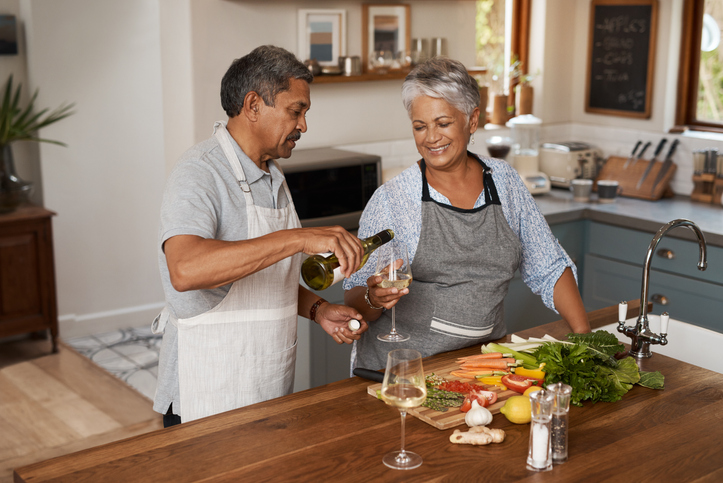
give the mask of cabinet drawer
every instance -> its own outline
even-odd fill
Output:
[[[723,333],[723,286],[651,269],[649,284],[648,297],[658,294],[665,296],[669,303],[665,306],[654,303],[652,313],[659,314],[667,311],[673,319],[681,320],[708,329]],[[584,299],[587,310],[594,310],[617,304],[621,301],[639,298],[642,290],[642,268],[631,264],[613,261],[595,255],[587,254],[585,262],[586,266],[584,288]],[[659,330],[653,326],[654,331]]]
[[[666,235],[659,242],[651,262],[651,269],[663,271],[676,275],[681,275],[714,283],[723,284],[723,248],[711,246],[707,246],[707,257],[708,263],[707,270],[703,271],[698,270],[697,265],[699,257],[699,247],[697,242],[673,238]],[[654,234],[594,222],[590,223],[589,253],[621,261],[643,266],[648,248],[653,238]],[[673,253],[674,258],[670,259],[657,255],[666,249]],[[685,228],[676,228],[672,233],[681,230],[689,230]]]

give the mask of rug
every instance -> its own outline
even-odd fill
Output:
[[[161,344],[162,335],[152,334],[150,327],[122,329],[104,333],[64,340],[65,343],[103,369],[124,381],[150,400],[154,398],[157,381],[158,358]]]

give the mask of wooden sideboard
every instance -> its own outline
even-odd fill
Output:
[[[49,330],[52,342],[52,351],[57,352],[58,323],[51,218],[56,214],[39,206],[25,205],[12,212],[0,215],[0,337]]]

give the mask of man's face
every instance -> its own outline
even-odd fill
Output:
[[[266,106],[262,101],[259,116],[259,133],[262,150],[262,162],[271,159],[286,158],[290,157],[291,153],[302,133],[306,132],[307,128],[305,116],[310,107],[310,92],[309,85],[306,81],[292,78],[290,82],[290,89],[280,93],[275,97],[275,107]]]

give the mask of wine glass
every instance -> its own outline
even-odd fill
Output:
[[[383,288],[387,288],[396,287],[399,291],[409,286],[412,281],[412,276],[411,267],[409,262],[408,251],[405,243],[393,240],[378,249],[378,255],[376,269],[376,275],[380,276],[384,279],[380,282],[379,286]],[[376,336],[379,340],[387,342],[400,342],[408,340],[410,336],[397,333],[395,325],[395,310],[396,306],[392,306],[392,325],[390,333]]]
[[[425,401],[427,393],[421,355],[418,351],[410,349],[396,349],[388,353],[386,370],[382,384],[381,395],[384,402],[399,409],[401,416],[401,450],[388,453],[383,457],[383,463],[387,466],[394,469],[411,469],[419,467],[422,463],[422,458],[418,454],[405,451],[405,420],[407,409],[418,407]]]

